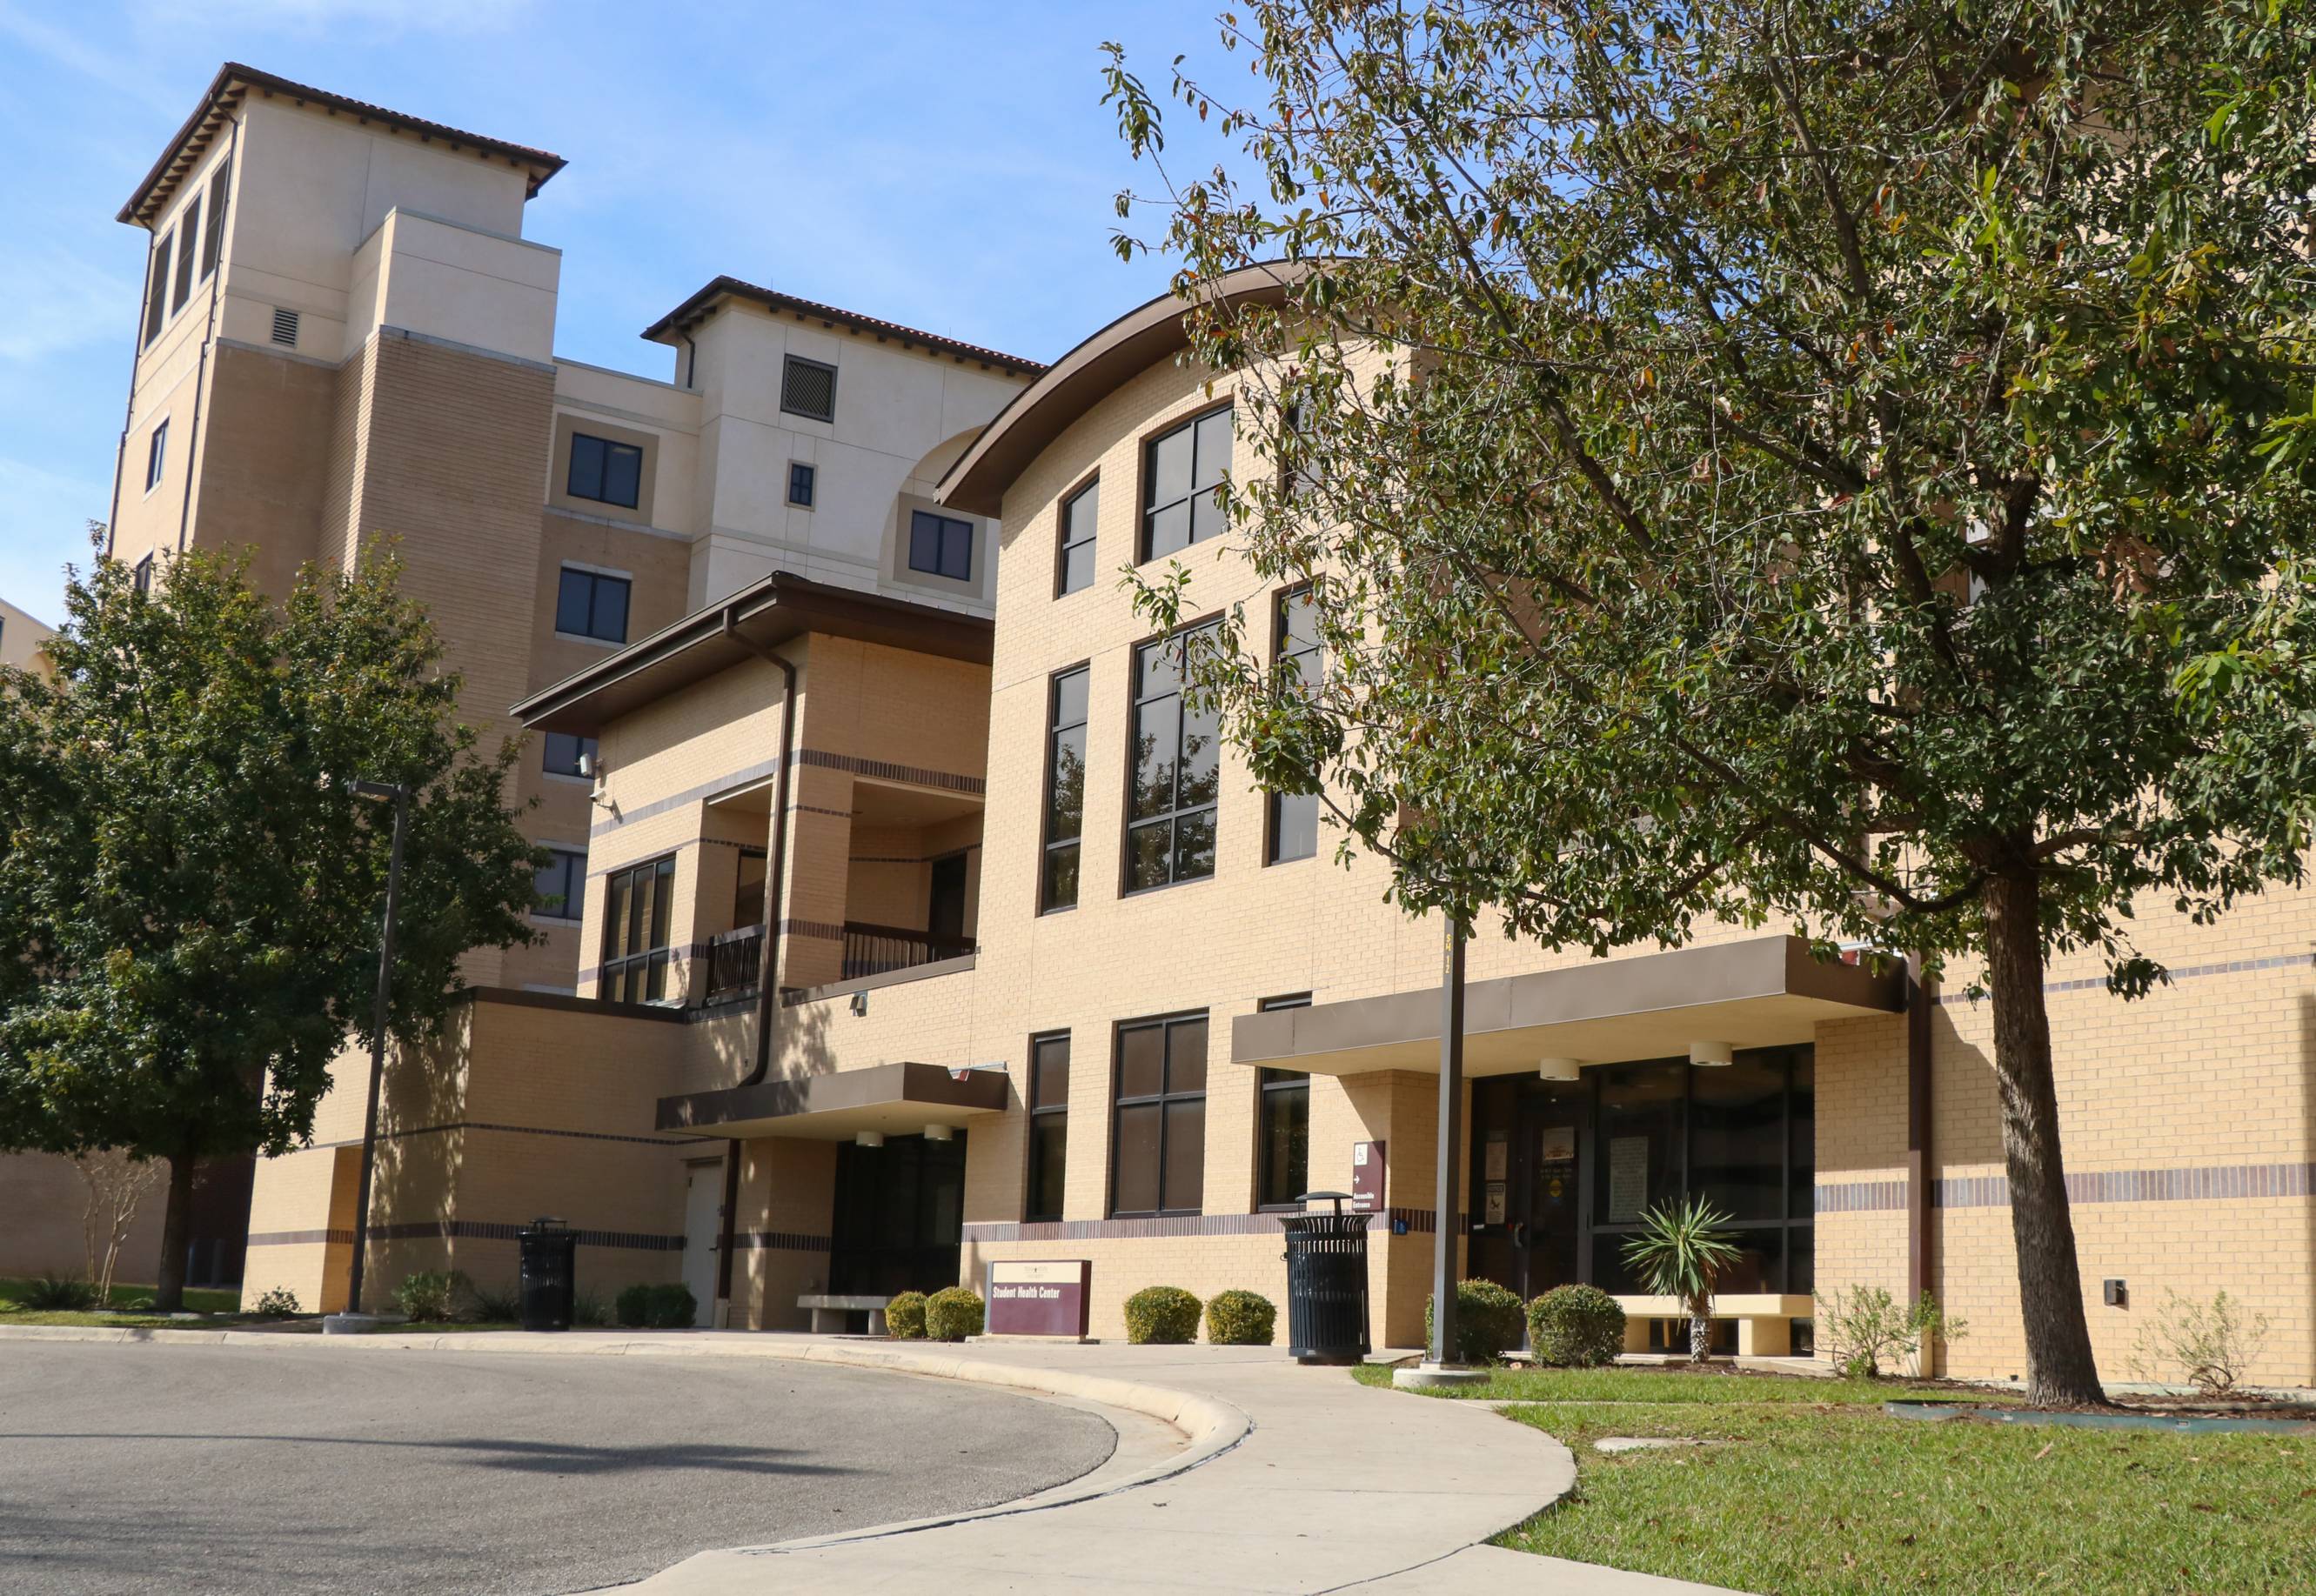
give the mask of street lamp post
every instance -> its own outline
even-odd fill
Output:
[[[403,863],[410,789],[405,785],[358,780],[350,785],[358,796],[391,801],[395,807],[375,998],[370,1077],[355,1205],[348,1300],[345,1311],[350,1317],[361,1315],[368,1225],[389,1005],[400,877]]]

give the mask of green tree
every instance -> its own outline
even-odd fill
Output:
[[[2043,982],[2053,954],[2090,951],[2126,998],[2164,979],[2130,935],[2135,911],[2217,917],[2241,896],[2302,877],[2316,775],[2308,561],[2316,535],[2308,194],[2316,188],[2316,19],[2296,0],[1831,0],[1826,4],[1258,0],[1222,26],[1258,86],[1234,109],[1177,66],[1172,97],[1223,127],[1244,157],[1153,196],[1152,244],[1177,258],[1198,359],[1228,373],[1265,471],[1227,486],[1234,527],[1262,576],[1312,582],[1328,669],[1316,691],[1278,691],[1234,615],[1196,677],[1264,782],[1325,794],[1349,840],[1394,859],[1396,898],[1410,909],[1492,904],[1511,932],[1561,947],[1682,943],[1710,919],[1908,951],[1988,996],[2031,1391],[2040,1400],[2098,1399],[2067,1195]],[[1162,173],[1163,106],[1116,56],[1108,79],[1123,137]],[[1162,621],[1182,615],[1187,578],[1173,571],[1141,583],[1140,603]],[[1278,291],[1225,298],[1211,286],[1265,261]]]
[[[284,1150],[308,1134],[333,1056],[370,1029],[391,809],[351,793],[351,777],[405,783],[413,790],[388,1031],[407,1044],[429,1034],[459,988],[458,960],[471,948],[530,941],[538,854],[503,799],[514,749],[485,758],[456,714],[458,687],[423,613],[396,591],[397,563],[383,556],[343,577],[308,569],[278,607],[245,583],[246,561],[193,552],[171,560],[148,594],[114,561],[70,580],[65,624],[50,644],[54,681],[12,671],[0,685],[0,1146],[72,1154],[109,1147],[169,1163],[156,1308],[181,1302],[193,1166],[201,1157]]]

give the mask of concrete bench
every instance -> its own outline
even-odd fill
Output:
[[[865,1311],[868,1317],[868,1333],[874,1336],[886,1334],[886,1309],[891,1299],[884,1295],[804,1294],[796,1300],[799,1308],[809,1310],[811,1333],[842,1333],[847,1326],[847,1315]]]
[[[1733,1293],[1715,1297],[1712,1319],[1736,1321],[1738,1357],[1791,1355],[1793,1320],[1811,1318],[1814,1312],[1814,1299],[1807,1294]],[[1687,1351],[1686,1313],[1677,1298],[1630,1295],[1615,1299],[1626,1313],[1626,1352],[1645,1353],[1649,1349],[1649,1320],[1657,1319],[1680,1322],[1679,1350]]]

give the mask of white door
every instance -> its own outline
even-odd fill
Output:
[[[682,1276],[698,1306],[698,1325],[713,1326],[714,1317],[723,1180],[721,1162],[688,1166]]]

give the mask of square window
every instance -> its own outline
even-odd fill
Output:
[[[1225,522],[1218,500],[1218,486],[1230,464],[1234,435],[1233,412],[1225,406],[1184,422],[1147,444],[1145,448],[1140,560],[1147,563],[1219,535]]]
[[[555,629],[561,634],[620,643],[627,640],[629,580],[566,565],[561,571]]]
[[[788,502],[793,506],[809,509],[814,506],[817,471],[812,464],[791,461],[788,473]]]
[[[552,861],[537,873],[535,891],[539,903],[536,912],[543,918],[577,920],[581,916],[586,872],[586,852],[557,847],[552,849]]]
[[[973,523],[921,510],[912,512],[908,563],[910,570],[960,581],[971,581]]]
[[[589,776],[594,767],[598,747],[597,738],[550,732],[544,736],[543,768],[547,773],[575,776]]]
[[[566,491],[569,496],[632,509],[638,508],[643,449],[637,446],[576,432],[572,435]]]

